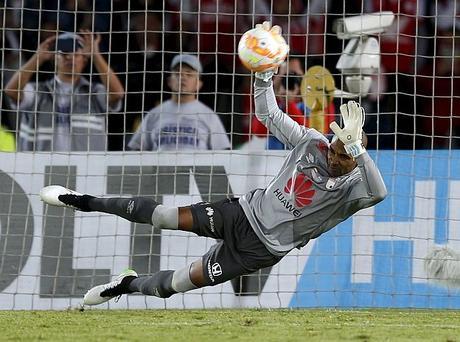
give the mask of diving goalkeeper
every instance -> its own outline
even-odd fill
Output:
[[[89,305],[101,304],[115,297],[137,292],[162,298],[207,286],[212,286],[275,264],[294,248],[300,248],[345,220],[361,209],[372,206],[384,199],[387,193],[385,185],[377,168],[365,149],[365,137],[361,131],[364,120],[364,110],[358,103],[351,101],[339,107],[345,127],[341,128],[335,122],[330,125],[335,134],[330,144],[324,136],[314,129],[301,126],[278,108],[272,84],[273,71],[255,73],[255,108],[258,119],[283,143],[291,148],[279,172],[266,188],[252,190],[240,198],[232,198],[213,203],[199,203],[184,207],[168,207],[146,197],[118,198],[98,198],[54,185],[43,188],[40,195],[43,201],[52,205],[69,207],[83,211],[95,211],[114,214],[133,222],[149,224],[162,229],[177,229],[220,240],[202,257],[184,268],[176,270],[162,270],[150,276],[138,276],[134,270],[126,270],[114,281],[94,287],[87,292],[84,298],[84,304]]]

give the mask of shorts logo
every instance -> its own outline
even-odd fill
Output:
[[[208,259],[207,266],[208,275],[213,284],[215,281],[214,277],[216,277],[222,275],[222,270],[220,264],[216,262],[211,266],[210,262],[212,261]]]
[[[216,263],[213,264],[211,268],[212,275],[216,277],[221,275],[222,274],[222,270],[220,264],[216,262]]]
[[[135,202],[134,200],[130,200],[127,207],[126,212],[129,214],[131,214],[134,208]]]
[[[210,230],[214,233],[215,233],[214,219],[213,218],[214,211],[212,207],[206,207],[205,209],[208,217],[209,219],[210,226]]]

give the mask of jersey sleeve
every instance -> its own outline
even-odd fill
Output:
[[[216,113],[212,112],[211,115],[212,115],[211,120],[212,124],[210,126],[210,134],[209,149],[214,150],[221,150],[230,149],[230,144],[228,136],[226,131],[220,119]]]
[[[128,148],[132,150],[142,150],[144,151],[153,150],[153,144],[151,140],[151,135],[149,131],[149,122],[152,114],[148,114],[142,121],[142,123],[135,133],[131,139],[128,144]]]
[[[361,197],[359,200],[359,205],[360,209],[366,208],[374,205],[383,200],[387,195],[387,190],[385,184],[379,171],[377,167],[374,162],[366,151],[366,152],[361,155],[357,158],[358,167],[360,171],[363,183],[367,196]]]
[[[255,107],[255,113],[257,117],[270,131],[275,137],[290,148],[294,148],[306,134],[309,129],[300,125],[280,109],[277,103],[272,84],[272,81],[265,82],[257,78],[254,85]]]

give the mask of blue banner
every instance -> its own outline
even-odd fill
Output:
[[[388,197],[375,208],[375,216],[368,218],[376,223],[369,226],[369,239],[373,253],[370,267],[371,274],[360,275],[368,281],[353,281],[356,277],[352,273],[354,258],[362,257],[353,251],[354,231],[359,228],[364,231],[367,227],[354,227],[359,220],[350,218],[331,231],[317,239],[306,264],[295,293],[290,303],[290,307],[402,307],[425,308],[460,308],[460,290],[434,285],[421,277],[414,276],[414,264],[423,264],[423,257],[433,245],[460,246],[454,226],[458,224],[458,213],[451,209],[460,202],[460,190],[458,180],[460,180],[460,151],[443,151],[382,151],[371,154],[380,169],[388,190]],[[392,236],[381,236],[378,232],[372,237],[373,229],[383,231],[379,227],[384,225],[392,231]],[[424,229],[433,230],[431,237],[424,239],[417,237]],[[421,217],[417,212],[426,212],[433,209],[434,217]],[[418,188],[432,193],[427,197],[418,195]],[[421,247],[414,253],[416,243]]]

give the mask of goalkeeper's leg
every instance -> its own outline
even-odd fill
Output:
[[[75,207],[84,211],[95,211],[112,214],[122,217],[130,221],[138,223],[151,224],[158,228],[163,228],[178,229],[178,207],[168,207],[161,205],[153,199],[146,197],[142,197],[120,198],[116,197],[112,198],[100,198],[87,195],[64,194],[59,196],[59,200],[68,205]]]
[[[215,244],[201,259],[194,262],[189,266],[183,269],[174,271],[161,271],[149,277],[142,277],[132,280],[129,285],[129,291],[166,298],[177,292],[185,292],[192,289],[215,285],[225,282],[234,278],[254,271],[260,267],[265,267],[269,264],[273,264],[281,260],[269,253],[258,239],[247,221],[236,199],[227,199],[213,203],[202,202],[188,207],[179,208],[179,229],[191,231],[201,236],[206,236],[221,239],[219,243]],[[239,249],[234,245],[240,238],[245,239],[247,246],[243,243],[238,244],[243,247]],[[234,233],[239,236],[235,240]],[[250,256],[244,256],[247,252]]]
[[[117,279],[109,283],[94,287],[87,292],[84,298],[84,305],[97,305],[124,294],[139,292],[145,295],[154,296],[161,298],[167,298],[177,293],[181,293],[202,287],[216,285],[232,279],[250,272],[245,266],[241,264],[241,260],[233,254],[232,248],[222,241],[211,247],[207,254],[183,269],[175,270],[163,270],[156,273],[151,276],[145,276],[139,277],[135,271],[129,270],[124,271]]]
[[[148,197],[140,197],[122,198],[118,197],[110,198],[101,198],[79,193],[60,186],[49,186],[42,189],[40,195],[43,201],[52,205],[68,207],[87,212],[94,211],[102,212],[116,215],[137,223],[152,224],[155,228],[177,229],[182,220],[184,230],[190,230],[192,226],[191,222],[192,218],[191,214],[185,212],[183,220],[179,218],[181,211],[176,207],[170,207],[162,205]]]
[[[99,285],[92,288],[85,294],[83,302],[86,305],[96,305],[101,304],[113,298],[118,297],[124,294],[139,292],[145,295],[155,296],[161,298],[167,298],[176,293],[189,291],[206,285],[203,281],[202,262],[199,260],[184,268],[175,271],[171,270],[160,271],[150,276],[141,276],[140,278],[134,270],[125,270],[113,281],[107,284]]]

